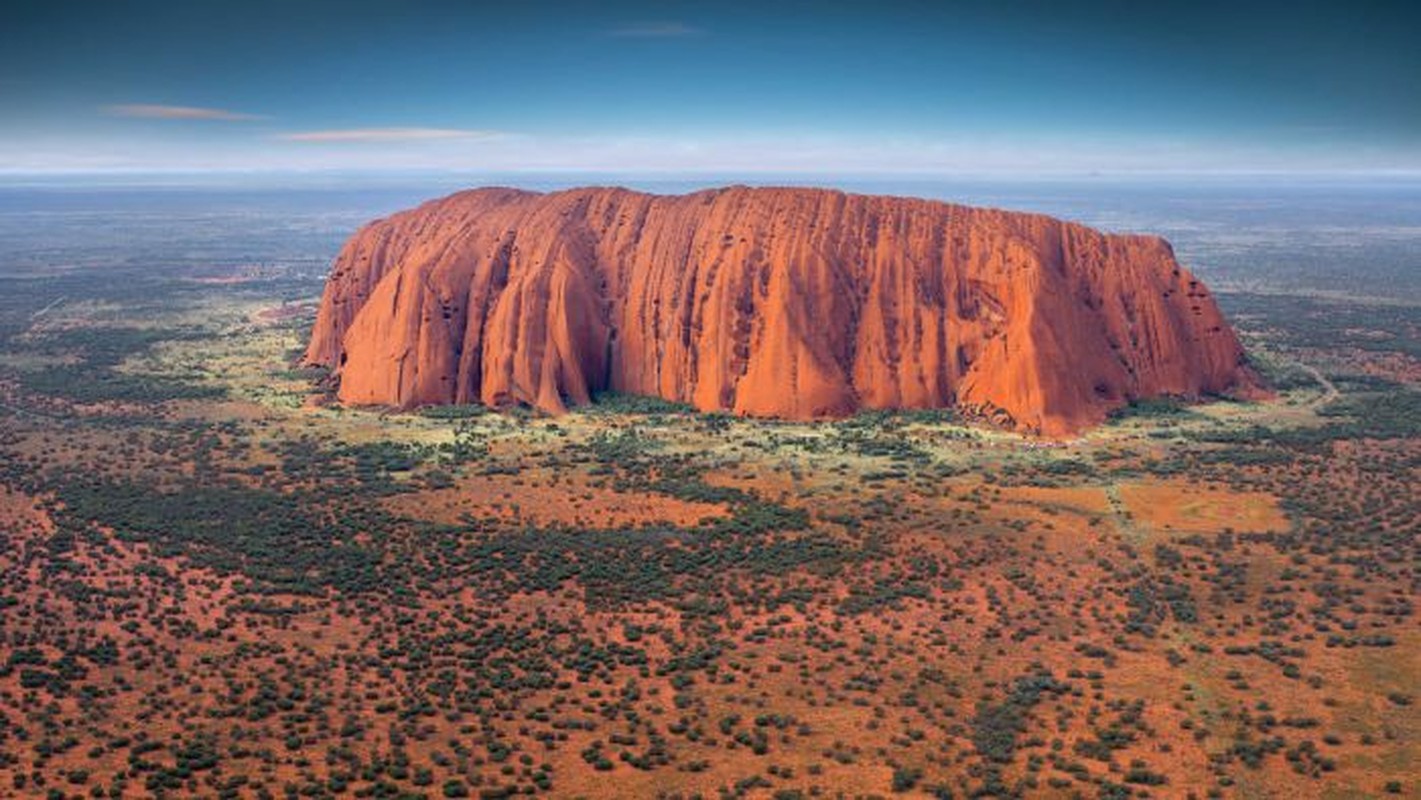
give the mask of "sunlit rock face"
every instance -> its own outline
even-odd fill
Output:
[[[448,403],[527,404],[556,414],[602,390],[657,396],[708,410],[797,419],[843,416],[861,409],[963,408],[1027,431],[1059,436],[1079,432],[1131,400],[1166,395],[1188,398],[1257,388],[1238,341],[1205,287],[1176,262],[1168,242],[1153,236],[1107,234],[1044,216],[905,198],[855,195],[826,190],[732,187],[679,196],[659,196],[612,188],[587,188],[544,194],[501,188],[465,191],[367,225],[346,244],[333,265],[306,358],[336,370],[341,402],[406,408]]]

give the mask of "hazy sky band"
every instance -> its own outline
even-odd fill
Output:
[[[597,4],[428,2],[23,2],[0,30],[0,169],[413,167],[792,171],[1115,170],[1421,170],[1421,13],[1407,3],[1310,3],[966,2]]]

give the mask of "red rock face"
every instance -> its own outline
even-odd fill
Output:
[[[988,414],[1022,429],[1054,436],[1078,432],[1132,399],[1169,395],[1189,398],[1256,387],[1237,340],[1205,287],[1177,263],[1167,242],[1151,236],[1109,235],[1040,215],[971,208],[918,199],[853,195],[827,190],[735,187],[680,196],[656,196],[619,189],[590,188],[543,194],[498,188],[462,192],[373,223],[350,239],[333,265],[306,359],[337,370],[341,402],[402,407],[450,403],[527,404],[556,414],[602,390],[657,396],[708,410],[799,419],[840,416],[864,409],[961,407]]]

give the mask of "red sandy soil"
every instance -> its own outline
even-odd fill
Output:
[[[526,469],[519,475],[472,475],[458,479],[453,487],[395,496],[389,504],[394,511],[440,522],[455,523],[467,516],[476,519],[492,517],[523,521],[542,526],[557,524],[591,528],[616,528],[661,523],[694,528],[701,520],[723,516],[726,510],[720,505],[690,502],[662,495],[619,493],[579,474],[550,479],[540,478],[551,471]]]

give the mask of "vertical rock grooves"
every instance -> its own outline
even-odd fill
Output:
[[[541,194],[497,187],[462,192],[367,225],[347,243],[333,264],[307,354],[307,361],[335,369],[342,403],[407,407],[445,403],[527,404],[556,414],[607,389],[690,403],[699,409],[799,419],[840,416],[860,409],[962,407],[1025,430],[1057,436],[1080,431],[1132,399],[1166,395],[1188,398],[1257,389],[1237,339],[1204,286],[1175,262],[1170,245],[1158,237],[1106,234],[1048,217],[905,198],[851,195],[829,190],[732,187],[679,196],[657,196],[609,187]]]

